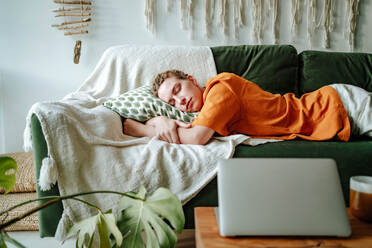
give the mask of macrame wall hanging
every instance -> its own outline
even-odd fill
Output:
[[[279,4],[282,2],[278,0],[199,0],[202,1],[204,24],[204,33],[206,38],[211,38],[213,33],[220,32],[226,37],[231,36],[239,41],[239,32],[240,28],[246,25],[245,14],[250,10],[251,22],[252,40],[254,44],[262,44],[265,27],[269,27],[272,35],[272,44],[279,44]],[[303,18],[307,20],[307,28],[306,32],[309,48],[314,47],[314,37],[322,34],[322,47],[326,48],[330,48],[330,33],[335,30],[335,4],[342,1],[330,0],[291,0],[290,18],[291,40],[295,43],[299,32],[299,28]],[[166,5],[167,12],[173,11],[175,4],[179,4],[180,20],[180,29],[189,31],[189,38],[194,40],[194,8],[198,0],[182,0],[177,1],[171,0],[167,0]],[[345,36],[351,51],[354,47],[355,33],[357,22],[359,0],[344,0],[346,12],[346,17],[344,31]],[[146,0],[145,8],[146,26],[147,30],[154,34],[155,32],[155,10],[156,0]],[[307,14],[307,19],[302,16]],[[323,32],[318,32],[319,28]],[[228,16],[232,14],[232,18]],[[232,19],[232,23],[228,22]]]
[[[85,0],[54,0],[54,3],[59,4],[61,7],[52,11],[56,13],[55,18],[63,18],[62,22],[58,24],[53,24],[51,26],[63,31],[65,36],[77,35],[81,35],[88,34],[88,30],[87,30],[89,22],[91,22],[91,1]],[[74,51],[74,58],[73,60],[75,64],[78,64],[80,59],[81,49],[82,44],[81,40],[77,40],[75,44]]]

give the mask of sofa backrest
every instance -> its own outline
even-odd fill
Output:
[[[299,72],[298,76],[299,86],[299,94],[310,92],[320,88],[323,86],[336,83],[352,84],[363,88],[372,93],[372,54],[362,53],[348,53],[334,52],[312,51],[304,51],[299,54]]]
[[[226,72],[234,73],[247,79],[257,84],[262,88],[270,92],[284,94],[284,93],[293,92],[297,93],[297,78],[298,58],[296,49],[290,45],[243,45],[239,46],[227,46],[213,47],[211,48],[216,65],[217,73]]]

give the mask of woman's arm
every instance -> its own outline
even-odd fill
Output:
[[[189,144],[204,145],[210,140],[213,135],[215,131],[212,129],[207,127],[201,126],[195,126],[191,128],[184,128],[180,127],[176,130],[178,130],[178,135],[181,143],[184,144]]]
[[[131,119],[126,119],[123,124],[124,126],[124,132],[125,134],[137,137],[152,137],[156,136],[160,139],[169,143],[184,144],[192,144],[203,145],[207,143],[214,134],[214,130],[207,127],[201,126],[197,126],[191,127],[191,125],[176,120],[170,119],[166,117],[161,116],[159,117],[155,117],[151,119],[145,124],[136,121]]]
[[[158,116],[151,119],[146,122],[146,124],[143,124],[137,121],[130,119],[126,119],[123,123],[123,129],[125,134],[137,137],[152,137],[156,136],[161,140],[165,141],[169,143],[173,143],[180,144],[180,141],[178,135],[177,128],[182,127],[186,128],[191,127],[191,125],[177,120],[170,119],[166,117],[162,116]]]
[[[146,122],[146,126],[150,125],[154,127],[155,136],[156,136],[161,140],[165,141],[169,143],[174,143],[179,144],[181,143],[179,137],[179,135],[177,129],[178,127],[189,128],[191,127],[191,124],[188,124],[178,120],[171,119],[167,117],[163,116],[158,116],[151,119]]]
[[[152,137],[156,135],[155,128],[154,126],[146,125],[145,125],[140,122],[130,119],[127,118],[123,123],[123,129],[125,134],[136,137]]]

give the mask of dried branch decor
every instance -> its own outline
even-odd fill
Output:
[[[63,22],[56,24],[52,24],[51,26],[56,28],[59,30],[63,30],[65,36],[77,35],[88,34],[88,23],[91,22],[91,5],[92,5],[91,1],[73,0],[69,1],[65,0],[54,0],[54,3],[62,5],[63,6],[59,8],[52,11],[56,13],[55,18],[63,17]],[[81,48],[81,41],[77,40],[75,45],[74,52],[74,63],[77,64],[79,63]],[[76,5],[80,5],[77,8]]]

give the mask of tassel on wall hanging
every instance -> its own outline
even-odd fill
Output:
[[[221,25],[225,39],[228,34],[227,17],[227,0],[219,0],[219,7],[218,20],[218,24]]]
[[[318,29],[320,25],[321,24],[317,23],[317,0],[308,0],[307,13],[307,36],[310,48],[314,47],[313,46],[313,37],[315,33],[316,29]]]
[[[359,14],[359,0],[346,0],[346,9],[345,34],[346,38],[348,41],[349,49],[351,50],[355,49],[354,48],[355,31],[357,23],[357,18]]]
[[[180,22],[182,31],[183,30],[188,30],[189,32],[189,37],[191,40],[194,39],[193,34],[193,0],[181,0],[180,3],[180,9],[181,17]]]
[[[91,23],[91,1],[71,0],[73,1],[63,0],[54,0],[54,3],[59,4],[61,7],[52,11],[56,13],[55,18],[63,18],[63,22],[56,24],[51,25],[59,30],[64,31],[64,35],[69,36],[73,35],[77,35],[88,34],[87,28],[90,21]],[[77,40],[75,44],[74,51],[74,58],[73,60],[75,64],[79,63],[81,51],[81,41]]]
[[[252,12],[253,34],[253,42],[256,44],[262,44],[263,40],[263,36],[262,32],[263,24],[264,20],[262,16],[263,10],[263,0],[253,0]]]
[[[167,0],[167,12],[170,12],[172,10],[173,6],[173,0]]]
[[[244,9],[244,5],[242,0],[234,0],[234,7],[233,11],[234,19],[234,35],[236,40],[240,39],[239,38],[239,28],[243,26],[244,25],[243,18]]]
[[[145,15],[146,29],[153,34],[155,34],[156,30],[155,29],[155,0],[146,0],[145,9]]]
[[[301,4],[302,0],[292,0],[291,11],[291,25],[292,41],[295,41],[298,33],[298,25],[302,22],[301,13],[300,15],[301,9]]]
[[[333,11],[334,13],[334,1],[332,0],[325,0],[324,4],[323,23],[324,32],[323,41],[323,47],[325,48],[329,48],[330,46],[329,37],[329,33],[333,31],[335,25]]]
[[[272,14],[272,32],[274,43],[274,44],[278,44],[279,43],[278,30],[279,26],[278,9],[278,0],[268,0],[270,1],[269,4],[270,4],[269,6],[270,8],[269,9]]]
[[[211,37],[212,23],[214,18],[215,12],[215,4],[216,6],[215,0],[205,0],[205,17],[204,21],[205,27],[205,35],[208,39],[209,38]]]

